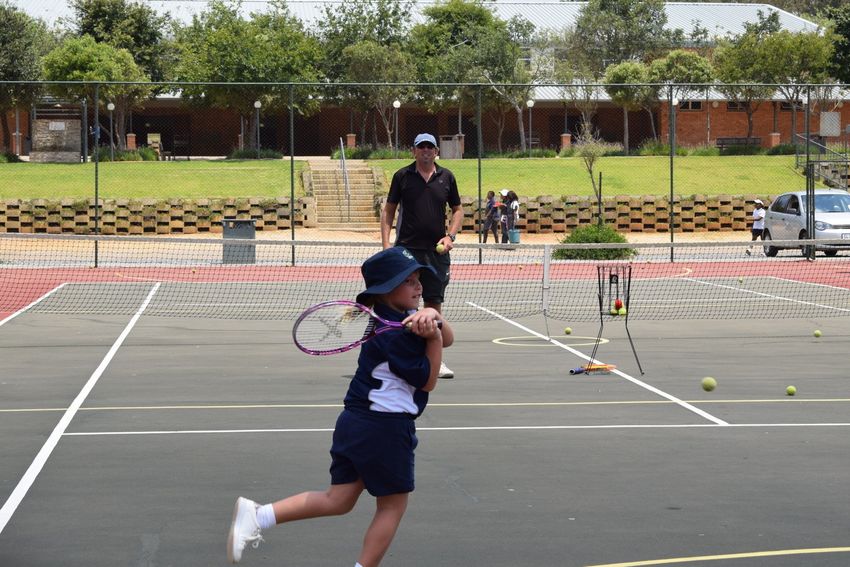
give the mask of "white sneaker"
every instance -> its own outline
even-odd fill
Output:
[[[228,560],[232,563],[238,563],[241,559],[242,553],[249,542],[255,550],[263,540],[257,518],[258,504],[240,496],[235,503],[232,520],[227,542],[227,552]]]
[[[438,374],[438,378],[445,379],[450,379],[454,377],[454,372],[450,369],[443,363],[441,361],[441,365]]]
[[[750,249],[747,249],[745,252],[747,256],[750,256],[752,252],[751,251]]]

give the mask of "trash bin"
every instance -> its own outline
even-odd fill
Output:
[[[518,229],[512,229],[508,231],[509,238],[509,242],[512,244],[519,244],[520,242],[520,230]]]
[[[245,219],[225,218],[222,220],[223,226],[223,264],[252,264],[256,262],[255,249],[255,244],[228,242],[228,240],[255,240],[255,219]]]

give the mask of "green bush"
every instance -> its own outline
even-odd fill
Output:
[[[0,153],[0,163],[18,163],[22,162],[19,156],[11,152],[6,151],[8,152]]]
[[[282,159],[283,155],[277,151],[269,149],[260,149],[259,154],[256,149],[247,149],[234,149],[227,157],[227,159],[236,160],[259,159]]]
[[[720,155],[728,156],[757,155],[764,154],[765,152],[761,147],[752,145],[733,145],[726,147],[720,151]]]
[[[765,155],[794,155],[796,151],[795,144],[780,144],[766,150]]]
[[[374,149],[371,145],[363,145],[361,146],[356,146],[352,148],[345,147],[345,159],[368,159]],[[340,151],[337,147],[331,154],[332,159],[340,159]]]
[[[116,162],[139,161],[156,161],[157,157],[156,152],[152,149],[148,147],[143,147],[136,150],[123,150],[115,149],[111,152],[109,146],[100,146],[96,151],[98,161],[103,162],[116,161]],[[93,150],[92,159],[94,159],[94,154],[95,150]]]
[[[627,243],[626,238],[609,225],[593,223],[579,227],[561,241],[562,244],[596,243]],[[627,259],[637,254],[637,250],[630,248],[606,248],[602,249],[556,249],[552,255],[553,259],[570,260],[606,260]]]
[[[669,156],[670,152],[670,148],[669,144],[663,143],[657,140],[648,140],[638,148],[637,154],[641,156]],[[687,156],[689,152],[688,148],[681,146],[677,146],[675,154],[677,156]]]
[[[689,155],[696,156],[719,156],[720,152],[717,147],[709,146],[698,146],[690,149]]]

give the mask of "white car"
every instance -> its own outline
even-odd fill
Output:
[[[774,199],[767,211],[765,220],[764,241],[809,239],[806,228],[806,191],[797,191],[783,194]],[[816,189],[815,194],[815,239],[839,239],[848,241],[846,246],[850,247],[850,192],[836,189]],[[767,256],[776,256],[780,247],[766,243],[763,250]],[[838,251],[836,247],[820,248],[829,256],[834,256]]]

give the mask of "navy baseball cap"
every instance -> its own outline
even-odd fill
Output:
[[[415,138],[413,145],[415,147],[419,146],[422,143],[426,142],[430,143],[436,147],[437,146],[437,142],[435,138],[432,134],[426,133],[419,133]]]
[[[368,300],[370,296],[383,294],[390,292],[402,283],[412,273],[421,269],[430,269],[436,276],[436,271],[433,267],[420,264],[406,248],[396,246],[381,251],[367,259],[362,266],[361,270],[367,289],[356,296],[356,301],[361,304]]]

